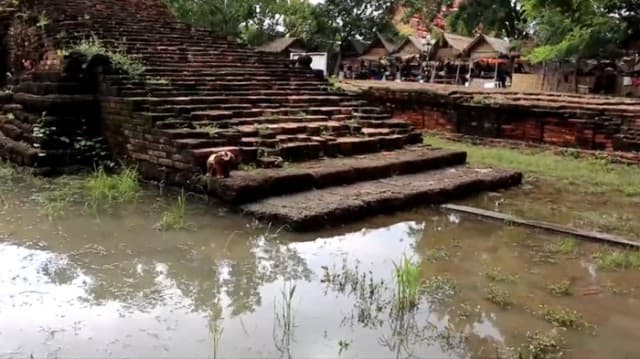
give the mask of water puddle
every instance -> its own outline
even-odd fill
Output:
[[[374,218],[368,222],[311,234],[293,234],[255,225],[248,220],[197,203],[189,207],[189,219],[196,226],[194,231],[158,232],[154,227],[162,213],[155,194],[144,195],[136,205],[98,218],[72,208],[56,221],[49,221],[31,198],[32,189],[20,187],[11,193],[3,193],[6,206],[0,213],[0,357],[74,357],[93,358],[116,357],[174,357],[411,358],[458,358],[495,357],[504,350],[530,344],[531,333],[550,333],[555,326],[539,312],[544,308],[564,307],[576,312],[590,326],[555,330],[565,339],[565,358],[632,357],[639,355],[640,319],[638,291],[640,271],[604,271],[599,269],[592,254],[610,249],[581,241],[570,251],[554,249],[560,237],[428,209]],[[395,299],[397,287],[394,272],[404,256],[418,262],[425,289],[413,310],[398,310]],[[568,293],[561,293],[562,281],[567,281]]]

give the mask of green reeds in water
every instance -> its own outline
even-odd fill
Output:
[[[159,230],[163,231],[180,230],[185,230],[191,228],[191,224],[187,222],[186,207],[186,197],[183,189],[182,190],[175,203],[170,206],[163,214],[161,219],[157,226]]]
[[[410,257],[404,256],[399,264],[395,264],[396,294],[396,304],[400,310],[409,310],[415,308],[418,304],[422,280],[420,263],[413,261]]]
[[[284,356],[291,359],[291,347],[294,341],[295,323],[293,308],[293,300],[295,296],[296,289],[296,285],[292,285],[292,286],[285,284],[282,290],[280,303],[275,303],[275,322],[273,336],[276,349]]]
[[[133,202],[137,197],[140,190],[139,177],[137,169],[133,168],[125,168],[117,174],[111,175],[107,174],[103,168],[98,168],[88,178],[86,184],[86,188],[88,196],[88,204],[95,209],[102,208],[118,203],[126,203]]]

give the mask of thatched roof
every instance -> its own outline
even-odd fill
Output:
[[[380,34],[376,34],[376,37],[363,53],[363,54],[360,58],[364,60],[377,60],[381,57],[391,55],[398,49],[398,45],[386,39]]]
[[[425,40],[421,38],[413,36],[410,36],[400,43],[399,44],[394,52],[402,57],[409,57],[418,55],[421,53],[430,51],[430,44]]]
[[[465,48],[464,52],[468,54],[481,43],[485,42],[496,52],[502,55],[509,55],[510,52],[509,41],[489,36],[482,34],[477,35],[470,44]]]
[[[443,35],[443,40],[447,42],[450,47],[460,52],[464,51],[474,39],[473,38],[455,34],[451,33],[446,33],[446,31]]]
[[[291,48],[295,48],[299,50],[303,50],[304,46],[302,40],[297,38],[287,37],[283,37],[274,40],[257,48],[256,50],[261,52],[276,53],[280,53]]]

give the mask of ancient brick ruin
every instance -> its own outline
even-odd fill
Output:
[[[394,119],[382,109],[336,90],[306,67],[293,66],[285,59],[258,53],[229,39],[219,38],[177,22],[160,0],[73,0],[57,1],[21,0],[16,10],[5,6],[0,12],[1,25],[5,27],[6,64],[12,75],[13,93],[0,96],[3,113],[0,117],[0,156],[43,173],[56,173],[77,165],[89,164],[105,155],[136,165],[145,177],[206,192],[234,204],[259,217],[312,226],[328,224],[323,219],[346,220],[371,213],[414,205],[440,202],[457,196],[519,184],[522,175],[494,170],[477,170],[465,167],[465,153],[433,149],[422,145],[422,135],[408,122]],[[136,76],[118,71],[108,59],[64,57],[64,51],[85,40],[97,42],[119,54],[124,54],[144,65],[144,71]],[[240,161],[238,170],[225,180],[203,176],[208,156],[223,151],[233,152]],[[292,195],[282,203],[281,195]]]
[[[367,100],[386,104],[386,108],[394,117],[407,119],[417,128],[497,140],[563,147],[589,151],[602,151],[625,162],[640,163],[640,99],[588,95],[549,93],[522,93],[505,90],[477,90],[441,85],[426,86],[418,84],[386,84],[366,82],[352,82],[344,86]]]

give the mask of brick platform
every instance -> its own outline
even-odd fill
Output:
[[[422,143],[422,135],[410,122],[395,119],[385,110],[330,87],[326,80],[317,78],[311,70],[290,65],[289,61],[239,45],[233,39],[219,38],[176,21],[161,0],[67,0],[63,2],[22,0],[9,24],[9,63],[20,82],[6,98],[0,114],[0,154],[15,162],[52,173],[61,167],[82,163],[97,144],[106,143],[114,159],[135,163],[145,177],[176,185],[205,189],[208,193],[232,203],[242,203],[320,187],[327,188],[407,174],[423,173],[421,180],[429,176],[429,170],[464,164],[464,154],[435,150],[415,145]],[[136,77],[110,70],[107,64],[89,66],[81,72],[71,72],[57,54],[86,38],[98,39],[104,46],[127,55],[144,65],[144,71]],[[227,181],[204,177],[205,163],[210,155],[223,150],[237,153],[244,171],[235,171]],[[285,169],[248,170],[273,165],[273,158],[283,158]],[[39,14],[47,14],[49,23],[38,26]],[[497,178],[495,184],[507,184]]]
[[[456,86],[410,83],[400,83],[361,81],[348,81],[340,85],[350,92],[368,100],[387,104],[386,109],[396,118],[408,119],[418,128],[482,137],[495,138],[590,150],[635,153],[640,152],[640,99],[559,93],[524,93],[507,90],[477,90]]]

